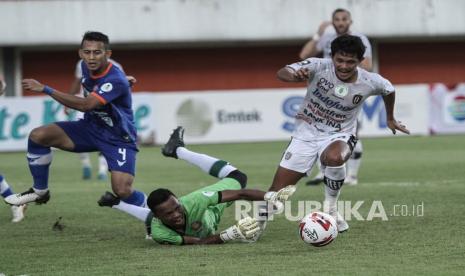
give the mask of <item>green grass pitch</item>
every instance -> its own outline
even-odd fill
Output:
[[[56,150],[51,168],[50,185],[52,197],[48,204],[40,206],[30,204],[25,221],[17,224],[10,223],[10,211],[7,205],[0,206],[0,274],[11,275],[201,275],[210,274],[233,275],[308,275],[312,274],[347,275],[462,275],[465,270],[465,245],[463,233],[465,226],[465,136],[419,137],[403,137],[363,139],[364,153],[358,186],[343,188],[340,200],[354,202],[365,201],[358,211],[365,219],[373,201],[381,201],[388,218],[386,222],[378,218],[371,221],[350,220],[350,231],[343,234],[327,247],[317,248],[304,244],[298,237],[298,222],[287,221],[282,214],[270,222],[262,239],[257,244],[231,244],[207,246],[162,246],[144,238],[144,225],[137,220],[116,210],[96,206],[96,201],[109,187],[108,182],[82,181],[78,155]],[[135,186],[147,193],[157,187],[168,187],[179,196],[215,182],[214,178],[179,160],[163,158],[158,148],[141,148],[138,158]],[[249,175],[249,188],[265,189],[269,186],[283,150],[288,142],[199,145],[188,148],[227,160]],[[0,157],[1,171],[16,192],[22,192],[32,185],[24,153],[2,153]],[[323,186],[306,187],[303,179],[291,201],[323,200]],[[220,229],[234,224],[233,205],[225,212]],[[52,231],[52,226],[58,217],[62,217],[63,231]],[[423,216],[412,216],[412,209],[422,204]],[[402,215],[394,206],[406,206],[406,212]],[[96,153],[93,160],[96,164]]]

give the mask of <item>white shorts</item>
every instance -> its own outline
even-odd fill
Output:
[[[280,166],[290,170],[302,173],[306,173],[311,170],[315,162],[326,148],[335,141],[343,141],[349,144],[351,151],[355,145],[356,141],[355,137],[350,133],[338,133],[333,135],[315,137],[312,141],[305,141],[294,138],[293,137],[281,159]]]

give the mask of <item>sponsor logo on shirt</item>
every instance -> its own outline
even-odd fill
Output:
[[[348,93],[348,87],[344,85],[337,85],[334,90],[334,95],[339,98],[341,98],[345,97]]]
[[[207,197],[209,197],[213,196],[215,192],[211,191],[203,191],[202,194]]]
[[[110,92],[113,88],[112,84],[110,83],[104,83],[100,88],[100,89],[99,93],[102,94],[108,92]]]

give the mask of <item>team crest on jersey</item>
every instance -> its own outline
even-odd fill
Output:
[[[111,83],[104,83],[100,88],[100,93],[109,92],[113,89],[113,87]]]
[[[213,196],[215,192],[213,191],[203,191],[202,193],[204,196],[209,197]]]
[[[202,226],[202,222],[200,221],[194,221],[191,225],[192,230],[196,231],[196,232],[200,230],[201,230]]]
[[[349,91],[347,86],[343,85],[337,85],[334,90],[334,95],[337,97],[341,98],[345,97],[348,93]]]
[[[286,152],[285,155],[285,160],[288,160],[292,157],[292,153],[290,152]]]
[[[353,104],[357,104],[360,103],[363,98],[363,96],[358,94],[354,96],[352,102]]]

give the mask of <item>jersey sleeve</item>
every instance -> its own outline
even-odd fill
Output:
[[[297,62],[286,66],[286,67],[290,68],[295,71],[296,71],[302,68],[306,68],[309,69],[310,72],[314,72],[319,70],[318,69],[323,66],[324,60],[325,59],[315,58],[309,58],[302,61]]]
[[[384,96],[392,93],[395,92],[395,88],[393,86],[390,81],[384,78],[378,74],[374,73],[375,79],[375,87],[376,92],[375,94]]]
[[[164,244],[181,245],[183,244],[183,240],[182,236],[173,230],[172,230],[161,224],[161,222],[156,219],[153,219],[152,222],[152,230],[151,228],[153,240],[160,244]]]
[[[128,83],[124,83],[123,81],[119,80],[108,80],[108,81],[102,84],[98,87],[96,91],[92,92],[93,96],[97,97],[102,104],[106,104],[125,94],[130,93]]]

